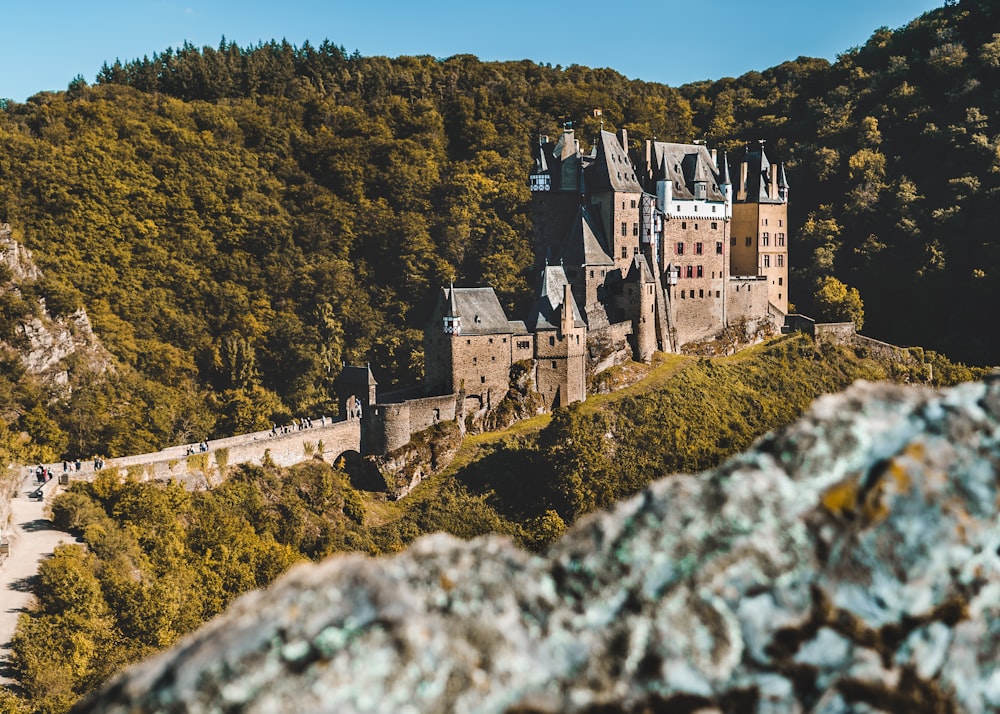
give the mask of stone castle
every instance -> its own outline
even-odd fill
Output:
[[[628,358],[648,362],[655,351],[678,352],[687,344],[713,338],[727,328],[736,327],[748,335],[781,327],[788,311],[787,210],[789,188],[783,165],[770,163],[762,143],[746,146],[731,172],[727,156],[701,145],[646,141],[639,152],[630,152],[627,134],[601,131],[589,154],[583,152],[572,128],[565,128],[556,140],[540,136],[530,177],[538,285],[537,298],[525,320],[510,320],[492,287],[444,287],[424,332],[425,377],[423,386],[390,394],[379,394],[369,367],[345,367],[338,384],[343,414],[362,418],[362,451],[384,455],[409,443],[411,435],[438,423],[489,413],[509,394],[513,366],[521,365],[548,410],[586,399],[587,376]]]

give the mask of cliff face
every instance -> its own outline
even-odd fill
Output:
[[[39,377],[50,386],[65,385],[69,383],[68,358],[75,355],[80,358],[83,366],[92,371],[103,372],[110,368],[113,359],[94,334],[86,311],[82,308],[67,317],[52,318],[45,307],[44,300],[40,300],[33,313],[27,313],[18,319],[8,341],[0,340],[0,347],[16,350],[28,373]],[[9,224],[0,224],[0,264],[10,272],[6,285],[0,279],[0,292],[13,292],[20,297],[22,285],[41,280],[42,274],[32,259],[31,253],[13,238]]]
[[[267,590],[244,595],[229,611],[168,652],[127,672],[78,709],[90,712],[214,711],[609,712],[673,711],[778,712],[990,712],[1000,707],[1000,526],[997,516],[1000,464],[1000,379],[941,391],[860,383],[841,395],[821,398],[803,420],[708,474],[665,478],[624,504],[580,522],[545,557],[531,556],[498,537],[462,542],[441,534],[423,539],[398,557],[378,561],[351,555],[297,568]]]

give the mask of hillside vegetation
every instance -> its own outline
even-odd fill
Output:
[[[980,365],[998,362],[1000,339],[978,317],[998,304],[1000,257],[991,227],[1000,171],[1000,16],[989,1],[963,0],[929,13],[899,31],[879,30],[865,46],[845,52],[835,63],[803,58],[761,73],[674,88],[624,78],[613,70],[543,66],[530,62],[484,63],[471,56],[382,58],[349,55],[332,43],[299,47],[273,42],[243,49],[225,41],[217,48],[185,47],[103,67],[93,87],[79,77],[64,91],[0,104],[0,212],[39,261],[47,277],[26,294],[43,296],[56,315],[85,304],[98,333],[121,363],[111,380],[81,381],[73,403],[0,379],[16,406],[4,412],[2,442],[25,458],[102,453],[110,456],[257,428],[305,413],[332,412],[331,387],[343,363],[372,363],[383,386],[418,382],[422,364],[421,329],[435,290],[453,278],[461,285],[492,284],[511,313],[517,315],[531,298],[529,196],[525,181],[533,141],[571,119],[585,144],[598,128],[627,128],[632,141],[703,139],[734,150],[746,139],[765,138],[773,158],[786,161],[792,186],[791,297],[801,311],[823,316],[812,295],[834,277],[861,292],[867,333],[901,344],[919,344]],[[0,312],[1,339],[16,331],[18,301],[8,297]]]
[[[81,536],[84,545],[61,546],[54,557],[41,565],[34,610],[22,616],[14,643],[16,672],[27,696],[23,700],[7,698],[12,711],[59,713],[122,667],[167,646],[220,611],[239,593],[266,585],[294,562],[350,550],[376,554],[396,552],[424,533],[444,531],[466,538],[489,533],[505,533],[532,550],[544,548],[578,517],[641,489],[655,478],[708,468],[751,443],[757,436],[794,420],[816,395],[843,389],[854,380],[917,377],[840,347],[816,348],[807,336],[782,338],[732,358],[711,360],[673,356],[634,388],[557,411],[543,429],[518,428],[478,438],[452,471],[425,483],[403,501],[388,504],[381,495],[355,491],[345,473],[317,460],[291,469],[245,466],[232,469],[226,482],[208,492],[190,493],[177,485],[139,482],[105,471],[94,484],[78,483],[52,504],[55,524]],[[947,381],[973,378],[979,374],[931,356]]]

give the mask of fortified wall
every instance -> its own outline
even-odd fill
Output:
[[[318,457],[331,463],[344,454],[361,452],[361,434],[360,421],[356,419],[332,422],[324,417],[324,424],[307,428],[256,432],[207,442],[208,451],[199,451],[197,445],[179,445],[158,452],[108,459],[104,467],[116,469],[137,479],[165,481],[171,479],[195,486],[207,487],[217,483],[228,466],[246,463],[260,465],[268,461],[282,467],[291,466]],[[94,462],[82,462],[80,471],[70,470],[70,479],[80,478],[91,481],[95,475]],[[51,465],[54,474],[62,475],[62,463]],[[193,448],[195,453],[186,453]]]

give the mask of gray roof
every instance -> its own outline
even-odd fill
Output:
[[[378,385],[368,365],[364,366],[345,366],[338,377],[337,381],[344,384],[357,385]]]
[[[669,180],[674,183],[673,194],[678,199],[694,199],[693,188],[696,181],[706,183],[706,199],[712,201],[724,201],[725,197],[719,186],[725,182],[716,167],[707,148],[699,144],[683,144],[653,141],[652,148],[653,181]]]
[[[453,288],[445,290],[448,303],[454,305],[455,316],[461,318],[461,335],[511,334],[511,326],[493,288],[488,287],[478,288]]]
[[[600,223],[595,220],[586,206],[581,205],[561,248],[561,257],[567,266],[613,265],[614,261],[608,254],[604,247],[606,243],[603,236],[603,230]]]
[[[626,280],[631,281],[636,281],[642,283],[647,283],[656,282],[653,274],[645,255],[640,253],[633,256]]]
[[[785,201],[778,195],[771,195],[770,175],[772,171],[779,171],[778,178],[779,187],[787,189],[787,180],[784,176],[783,167],[773,166],[768,159],[761,143],[754,146],[748,144],[743,162],[747,164],[746,173],[747,177],[745,187],[746,195],[742,202],[747,203],[781,203]]]
[[[526,323],[532,331],[557,329],[560,322],[561,312],[565,288],[570,283],[562,266],[546,266],[543,273],[540,294],[533,307]],[[570,292],[570,303],[569,307],[572,311],[574,327],[586,327],[582,314]]]
[[[642,192],[635,169],[630,160],[626,150],[621,144],[615,134],[602,130],[599,135],[593,163],[587,167],[587,190],[599,192],[604,191]]]

